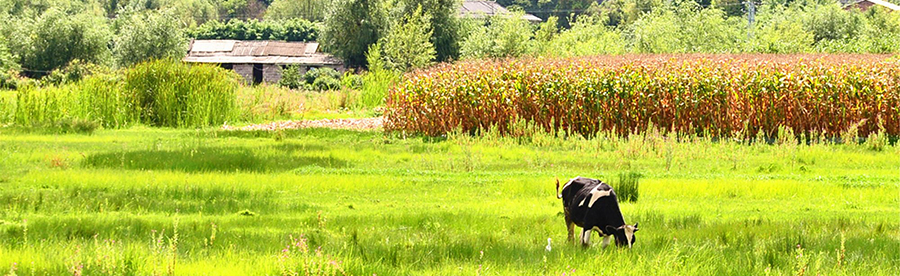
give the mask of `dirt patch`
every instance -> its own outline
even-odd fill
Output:
[[[363,130],[374,130],[381,129],[383,125],[383,117],[376,117],[374,118],[348,119],[329,119],[315,120],[283,121],[260,124],[256,124],[239,127],[235,127],[226,125],[221,128],[225,130],[242,130],[246,131],[259,130],[300,129],[298,128],[327,128],[340,129]]]

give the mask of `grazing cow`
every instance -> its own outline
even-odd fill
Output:
[[[583,246],[589,246],[591,231],[596,231],[603,239],[603,249],[608,245],[610,236],[615,236],[616,246],[626,246],[631,247],[636,241],[634,234],[638,229],[638,224],[627,225],[618,205],[616,194],[610,186],[596,179],[577,177],[570,180],[560,189],[560,184],[558,178],[556,183],[557,187],[557,197],[562,199],[564,208],[565,220],[568,230],[568,238],[570,242],[574,241],[574,229],[576,225],[582,227],[581,240]]]

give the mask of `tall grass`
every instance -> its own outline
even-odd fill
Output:
[[[210,65],[190,65],[172,60],[159,60],[139,64],[126,72],[124,89],[129,93],[131,103],[141,110],[141,121],[146,124],[154,126],[179,127],[186,127],[207,126],[221,124],[227,120],[235,117],[236,113],[235,92],[238,86],[238,79],[235,74],[219,67]]]
[[[235,92],[238,86],[238,79],[233,73],[217,67],[208,65],[189,65],[173,60],[160,60],[139,64],[125,71],[124,78],[103,74],[91,76],[76,83],[55,87],[36,88],[31,86],[23,87],[16,92],[15,104],[3,104],[14,108],[13,121],[18,125],[33,127],[51,124],[64,120],[83,120],[96,122],[107,128],[118,128],[140,123],[154,126],[177,127],[195,127],[217,125],[236,117],[237,109]]]
[[[15,96],[16,98],[16,93],[12,91],[0,91],[0,125],[12,123],[15,117],[16,103]]]

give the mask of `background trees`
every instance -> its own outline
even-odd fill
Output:
[[[30,70],[25,72],[28,76],[42,76],[47,72],[65,65],[76,59],[94,63],[102,63],[108,61],[110,54],[108,43],[112,35],[104,18],[91,16],[86,14],[72,15],[56,8],[50,8],[32,22],[24,21],[18,30],[20,33],[10,40],[11,47],[15,53],[19,55],[21,65]]]
[[[169,58],[178,59],[182,57],[186,48],[186,41],[182,29],[177,23],[174,16],[166,12],[137,12],[127,18],[119,33],[115,38],[113,52],[118,65],[124,67],[130,66],[147,60]]]

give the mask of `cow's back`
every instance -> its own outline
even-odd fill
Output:
[[[591,191],[608,191],[612,195],[612,190],[610,186],[596,179],[578,177],[571,180],[564,189],[564,194],[563,201],[566,214],[576,225],[583,227],[586,215],[587,215],[592,199],[596,198],[597,193],[592,194]],[[566,192],[566,188],[571,189]]]

